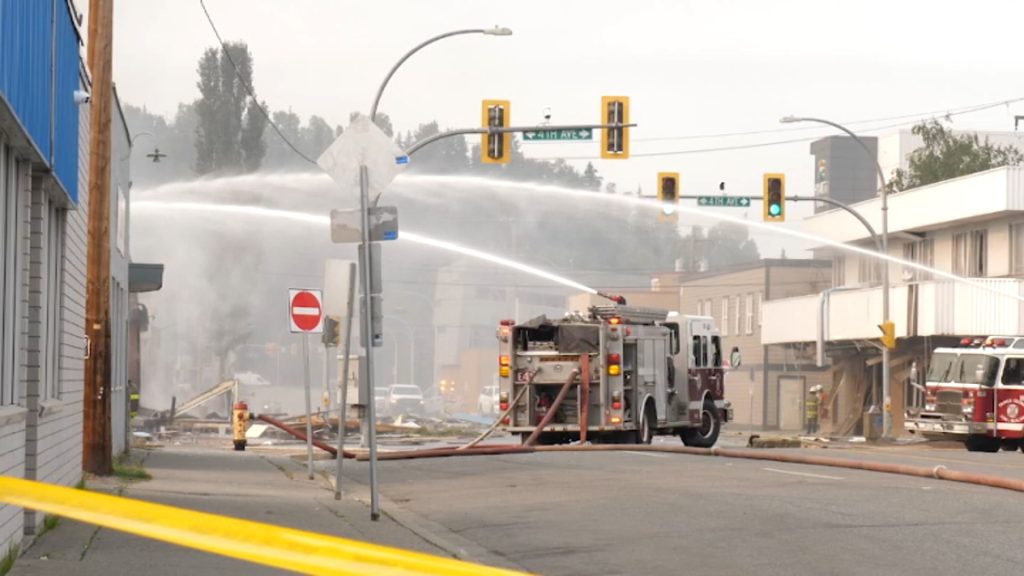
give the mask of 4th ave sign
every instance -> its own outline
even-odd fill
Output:
[[[529,131],[523,132],[524,141],[587,141],[592,140],[593,132],[591,128],[580,128],[582,129],[559,130],[549,130]]]
[[[751,202],[749,198],[745,197],[727,196],[699,196],[697,200],[698,206],[713,207],[749,207]]]

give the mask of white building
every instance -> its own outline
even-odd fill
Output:
[[[931,268],[935,271],[890,263],[890,318],[895,322],[898,345],[892,356],[892,407],[895,433],[901,432],[903,407],[913,399],[907,380],[912,362],[925,369],[931,348],[966,335],[1024,334],[1024,284],[1024,168],[1004,167],[889,195],[889,255]],[[836,433],[851,433],[863,407],[880,402],[880,354],[872,344],[881,335],[877,325],[882,322],[880,271],[873,257],[822,245],[816,255],[833,258],[833,290],[811,295],[765,302],[762,340],[765,345],[819,343],[833,366],[833,385],[827,388],[831,410],[844,421],[832,422]],[[804,223],[807,232],[838,242],[874,249],[866,229],[846,212],[833,210],[810,216]],[[880,198],[873,198],[853,205],[877,230],[881,230]],[[949,278],[950,273],[966,280]]]

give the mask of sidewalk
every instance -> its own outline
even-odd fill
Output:
[[[334,500],[331,483],[321,475],[310,481],[303,466],[282,453],[258,451],[234,452],[228,444],[225,448],[169,447],[132,452],[154,479],[125,485],[112,479],[97,479],[89,484],[89,488],[115,493],[122,489],[124,496],[218,514],[307,530],[449,557],[453,555],[386,515],[376,522],[370,520],[368,507],[347,493],[341,501]],[[109,576],[115,574],[154,576],[189,574],[244,575],[280,574],[284,572],[86,524],[63,520],[55,529],[42,535],[19,558],[10,574],[14,576],[55,575]],[[430,541],[444,542],[444,537]]]

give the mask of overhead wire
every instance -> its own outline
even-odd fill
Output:
[[[237,66],[219,32],[205,4],[205,0],[199,0],[200,4],[208,22],[221,47],[224,54],[233,68],[236,78],[246,91],[255,105],[260,111],[277,134],[294,153],[311,164],[317,165],[317,162],[307,156],[302,152],[286,137],[261,104],[255,95],[253,88],[243,79]]]

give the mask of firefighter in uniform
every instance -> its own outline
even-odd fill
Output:
[[[817,433],[819,429],[819,414],[822,386],[820,385],[815,385],[808,390],[808,394],[805,406],[805,411],[807,430],[808,435],[813,435]]]

